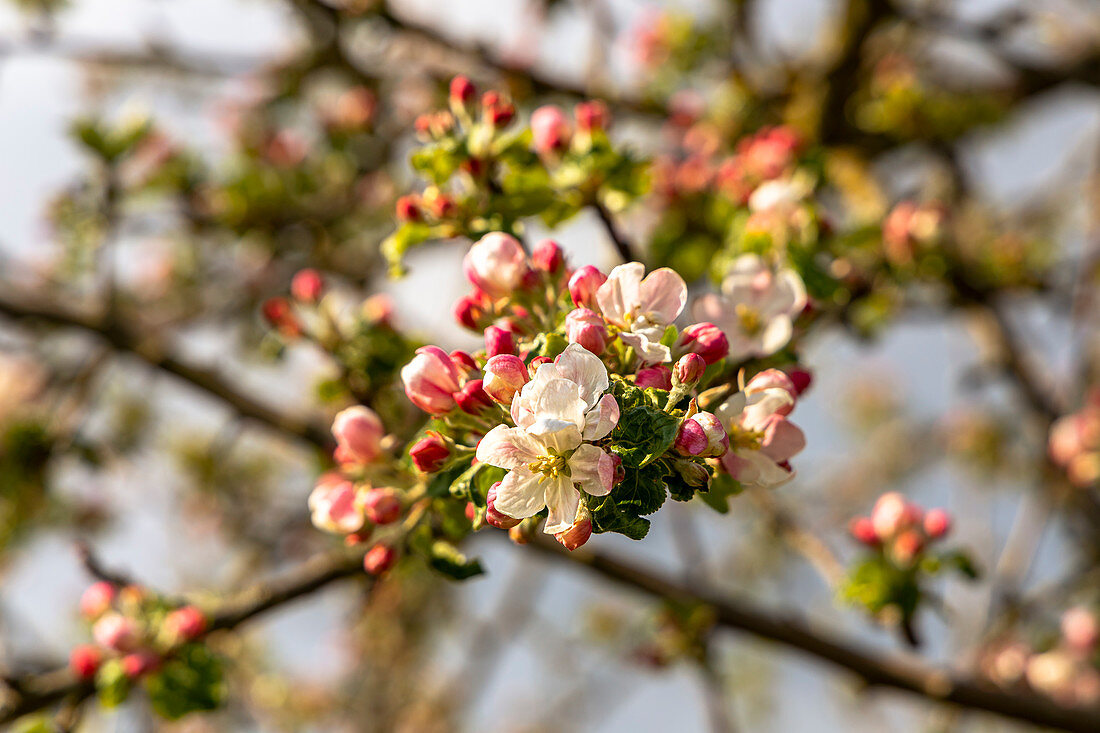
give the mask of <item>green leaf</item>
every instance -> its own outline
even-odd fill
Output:
[[[651,398],[647,396],[645,401],[621,412],[620,420],[610,436],[610,449],[622,458],[624,466],[638,468],[646,466],[661,457],[674,443],[679,430],[680,419],[649,403]]]
[[[105,662],[96,673],[95,684],[97,695],[101,705],[108,708],[115,707],[125,701],[131,689],[131,683],[125,673],[120,659],[115,658]]]
[[[969,555],[969,554],[962,551],[956,551],[941,558],[944,564],[953,567],[967,578],[973,580],[978,579],[981,574],[980,570]]]
[[[434,236],[433,228],[425,224],[417,222],[405,222],[381,243],[381,251],[390,266],[392,275],[396,276],[404,273],[403,260],[405,255],[411,248],[428,240]]]
[[[480,506],[484,506],[488,489],[496,482],[501,481],[507,472],[503,469],[483,463],[477,463],[466,470],[450,484],[449,493],[454,498],[472,501]]]
[[[561,354],[569,344],[564,334],[556,332],[541,333],[536,337],[530,350],[530,354],[534,357],[540,356],[554,358]]]
[[[429,563],[434,570],[455,580],[463,580],[485,573],[478,559],[470,559],[456,548],[453,544],[442,540],[437,540],[431,544],[428,556]]]
[[[158,671],[147,678],[146,685],[151,705],[157,714],[169,720],[176,720],[191,712],[215,710],[224,703],[226,696],[226,686],[223,680],[223,666],[221,660],[203,644],[189,644],[180,648]]]
[[[700,499],[712,508],[722,514],[726,514],[729,510],[729,498],[738,495],[743,489],[740,483],[727,474],[720,472],[712,478],[708,490],[699,492]]]

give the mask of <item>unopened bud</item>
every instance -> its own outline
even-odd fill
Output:
[[[161,662],[160,657],[148,651],[139,651],[127,655],[122,658],[121,664],[124,675],[130,680],[136,680],[144,674],[153,671],[159,667]]]
[[[81,614],[88,619],[95,619],[110,609],[111,605],[115,598],[117,592],[114,585],[105,581],[98,581],[87,588],[81,596],[79,604]]]
[[[672,382],[671,371],[666,367],[662,365],[656,365],[639,369],[635,376],[635,385],[639,388],[656,388],[666,390],[671,390],[672,386]]]
[[[391,524],[400,518],[402,511],[402,504],[395,491],[388,488],[373,488],[366,492],[363,499],[365,513],[368,519],[378,525]]]
[[[138,629],[134,620],[115,612],[110,612],[101,616],[92,627],[93,637],[100,646],[117,651],[127,651],[134,647],[138,640]]]
[[[164,624],[168,634],[175,641],[193,641],[203,634],[207,626],[207,621],[203,613],[193,606],[185,606],[172,611],[166,616]]]
[[[69,661],[69,666],[73,673],[81,680],[89,680],[95,677],[103,658],[102,652],[97,646],[89,644],[75,646],[71,651]]]
[[[324,281],[320,272],[312,268],[306,268],[297,272],[292,279],[290,289],[292,296],[301,303],[313,304],[320,300],[324,290]]]
[[[538,270],[551,274],[557,274],[564,269],[565,261],[564,252],[558,243],[550,239],[545,239],[536,244],[532,250],[531,259],[533,266]]]
[[[857,517],[852,519],[849,525],[849,532],[855,540],[861,543],[872,547],[876,547],[880,544],[879,539],[872,522],[869,517]]]
[[[582,307],[597,311],[599,310],[596,294],[601,285],[607,280],[606,276],[594,266],[586,265],[575,271],[569,280],[568,287],[572,300],[577,307]]]
[[[505,354],[516,355],[516,349],[515,337],[512,332],[504,328],[495,325],[487,327],[484,334],[485,338],[486,352],[489,357]]]
[[[706,487],[709,483],[711,477],[711,473],[706,466],[698,462],[684,459],[676,459],[673,463],[674,468],[688,485],[694,487]]]
[[[496,402],[505,405],[510,405],[514,396],[530,379],[528,368],[519,357],[509,354],[501,354],[490,358],[484,368],[485,377],[482,386],[483,390]]]
[[[697,384],[701,379],[706,369],[707,365],[703,357],[696,353],[688,353],[679,359],[674,366],[672,376],[673,384],[684,384],[690,386]]]
[[[441,469],[450,457],[450,449],[446,441],[441,434],[435,431],[428,431],[426,435],[414,444],[409,452],[412,460],[417,469],[425,473],[433,473]]]
[[[567,340],[571,343],[576,343],[598,356],[602,354],[607,347],[608,335],[604,319],[594,311],[584,308],[576,308],[566,316],[565,324]]]
[[[263,316],[267,322],[285,336],[292,338],[301,335],[302,329],[289,300],[282,297],[273,297],[265,300],[261,308]]]
[[[466,381],[461,390],[454,394],[456,403],[462,411],[472,415],[476,415],[489,408],[493,407],[493,401],[483,389],[483,380],[479,379]]]
[[[729,352],[728,339],[722,330],[712,323],[703,322],[694,324],[687,327],[682,331],[677,342],[677,348],[682,351],[697,354],[704,360],[707,365],[713,364],[724,358]]]
[[[693,420],[685,419],[681,424],[674,446],[675,450],[682,455],[689,456],[698,456],[707,448],[707,439],[702,426]]]
[[[931,539],[938,539],[943,537],[951,530],[951,517],[944,509],[934,508],[928,511],[924,517],[924,531]]]
[[[382,544],[378,544],[374,546],[365,554],[363,563],[365,572],[373,576],[378,576],[385,572],[393,566],[397,558],[397,553],[395,549],[388,545]]]
[[[419,221],[422,217],[420,209],[419,199],[416,195],[410,194],[399,197],[395,204],[395,215],[399,222],[414,222]]]
[[[476,89],[473,83],[464,75],[457,75],[451,79],[449,87],[449,99],[452,105],[463,107],[471,102],[476,95]]]
[[[574,109],[574,113],[578,129],[585,131],[605,130],[610,123],[610,113],[606,104],[600,100],[588,100],[577,104]]]

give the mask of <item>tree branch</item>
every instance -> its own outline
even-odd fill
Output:
[[[630,262],[635,261],[636,257],[629,241],[619,230],[610,213],[602,203],[598,201],[594,201],[592,205],[623,262]]]
[[[139,358],[149,365],[176,377],[223,402],[244,418],[326,449],[332,445],[332,439],[325,427],[281,413],[277,410],[245,395],[216,372],[192,365],[170,354],[164,344],[140,334],[130,326],[118,322],[112,323],[52,304],[39,304],[18,300],[7,294],[0,294],[0,313],[21,321],[41,322],[80,330],[96,335],[118,351],[129,353]]]

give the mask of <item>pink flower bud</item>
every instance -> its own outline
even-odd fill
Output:
[[[1068,609],[1063,615],[1061,621],[1061,632],[1068,646],[1078,651],[1088,653],[1095,647],[1100,639],[1100,626],[1095,615],[1088,608],[1079,606]]]
[[[395,204],[395,215],[398,221],[403,222],[413,222],[420,221],[422,217],[419,199],[415,194],[410,194],[399,197]]]
[[[334,419],[332,431],[343,456],[364,464],[374,461],[382,452],[381,441],[385,433],[381,420],[373,410],[361,405],[357,405],[345,409],[338,413]]]
[[[207,627],[207,619],[200,610],[189,605],[172,611],[166,616],[164,624],[168,633],[176,642],[183,641],[193,641],[202,635]]]
[[[688,419],[700,425],[706,438],[706,446],[702,452],[695,454],[704,457],[719,457],[725,454],[729,449],[729,437],[720,419],[711,412],[699,411]]]
[[[696,353],[688,353],[679,359],[674,366],[673,371],[673,384],[684,384],[692,386],[699,382],[705,372],[707,364],[704,358]]]
[[[729,351],[729,345],[727,337],[718,327],[711,323],[703,322],[688,326],[681,333],[677,342],[678,350],[697,354],[702,357],[707,365],[713,364],[725,357]]]
[[[667,367],[661,365],[657,365],[640,369],[635,376],[635,383],[638,388],[657,388],[667,390],[672,389],[671,372]]]
[[[136,645],[139,639],[139,633],[135,620],[115,612],[108,612],[100,617],[93,626],[92,631],[94,639],[100,646],[117,651],[128,651]]]
[[[788,375],[796,392],[796,396],[800,396],[812,385],[813,379],[812,371],[800,368],[793,368],[788,371]]]
[[[675,450],[682,455],[691,456],[696,456],[702,453],[707,447],[707,438],[702,426],[697,422],[687,418],[682,423],[674,445]]]
[[[325,531],[337,533],[345,533],[357,530],[362,526],[364,519],[361,502],[353,484],[337,473],[329,472],[319,477],[308,499],[308,505],[311,512],[311,520],[314,526]]]
[[[484,368],[485,377],[482,386],[483,390],[496,402],[505,405],[510,405],[514,396],[530,379],[528,368],[519,357],[509,354],[501,354],[490,358]]]
[[[455,394],[456,403],[462,411],[475,416],[488,408],[493,407],[493,401],[483,389],[483,379],[468,380],[459,392]]]
[[[484,322],[492,305],[490,297],[482,291],[475,289],[475,292],[464,296],[457,301],[453,309],[453,314],[457,322],[469,329],[476,331],[481,330],[481,326]]]
[[[488,489],[486,500],[486,522],[495,527],[502,529],[511,529],[519,525],[522,520],[511,517],[502,513],[495,508],[496,493],[501,482],[496,482]]]
[[[920,533],[912,529],[908,529],[899,534],[892,544],[891,551],[891,557],[900,564],[906,565],[912,563],[924,548],[924,539]]]
[[[923,520],[924,530],[928,537],[935,539],[943,538],[950,531],[952,523],[950,515],[944,510],[939,508],[935,508],[928,511],[925,515]]]
[[[867,517],[855,517],[849,524],[849,531],[853,538],[862,543],[872,547],[876,547],[880,544],[879,539],[871,519]]]
[[[417,442],[410,450],[410,456],[417,469],[425,473],[433,473],[439,470],[450,457],[450,450],[446,442],[437,431],[428,431],[426,435]]]
[[[493,232],[484,236],[470,248],[463,260],[464,273],[472,284],[492,297],[497,298],[509,295],[521,285],[529,269],[526,256],[520,243],[511,235],[500,232]]]
[[[375,488],[367,491],[364,496],[364,508],[367,518],[376,525],[385,525],[393,523],[401,517],[402,511],[402,504],[395,491],[388,488]]]
[[[585,131],[605,130],[610,123],[610,112],[606,104],[599,100],[589,100],[577,104],[574,109],[574,113],[578,129]]]
[[[555,534],[555,539],[571,552],[585,544],[590,538],[592,534],[592,523],[590,518],[586,517],[577,521],[566,530]]]
[[[395,549],[385,544],[377,544],[370,549],[364,556],[364,570],[369,574],[373,576],[378,576],[390,569],[395,563],[397,559],[397,553]]]
[[[460,374],[447,353],[436,346],[427,346],[416,350],[416,357],[400,371],[406,394],[410,400],[421,409],[431,414],[443,414],[449,411],[455,406],[454,393],[460,389]]]
[[[485,340],[487,356],[492,357],[504,354],[516,355],[516,347],[515,338],[512,332],[498,326],[489,326],[485,331]]]
[[[92,619],[97,618],[109,609],[115,598],[117,592],[115,586],[105,581],[98,581],[87,588],[81,596],[79,604],[81,613],[85,618]]]
[[[903,496],[896,492],[889,492],[879,497],[874,506],[871,515],[871,520],[875,531],[880,540],[884,541],[893,537],[906,527],[908,513],[908,505]]]
[[[584,308],[577,308],[570,312],[566,317],[565,323],[567,339],[572,343],[576,343],[596,355],[601,355],[607,347],[608,335],[604,319],[594,311]]]
[[[464,514],[470,522],[474,522],[477,516],[478,509],[477,505],[472,502],[467,502],[464,510]]]
[[[607,278],[603,273],[594,266],[586,265],[576,270],[569,280],[568,287],[572,300],[576,306],[598,311],[597,292]]]
[[[557,274],[564,269],[565,261],[564,252],[558,243],[550,239],[545,239],[536,244],[532,251],[531,260],[534,267],[538,270],[551,274]]]
[[[102,661],[103,656],[99,647],[89,644],[75,646],[71,651],[69,661],[69,666],[73,673],[81,680],[90,680],[94,677]]]
[[[531,119],[531,127],[534,147],[537,152],[543,155],[553,154],[563,149],[568,145],[570,134],[569,122],[561,108],[554,105],[546,105],[534,110]]]
[[[458,75],[452,78],[449,87],[449,98],[452,104],[460,107],[464,106],[473,100],[476,94],[476,89],[472,82],[465,76]]]
[[[159,667],[161,660],[157,655],[147,651],[142,651],[128,654],[122,658],[121,663],[124,675],[130,680],[136,680],[144,674],[153,671]]]
[[[297,272],[292,279],[290,289],[292,296],[301,303],[316,303],[322,296],[324,289],[324,281],[320,272],[312,268],[306,268]]]
[[[449,355],[450,360],[464,377],[478,371],[477,361],[469,353],[461,350],[453,350]]]

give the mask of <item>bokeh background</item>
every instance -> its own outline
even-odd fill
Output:
[[[1011,730],[1002,720],[935,709],[896,693],[860,690],[850,677],[794,652],[733,632],[715,636],[709,672],[685,663],[650,665],[639,647],[653,621],[648,600],[490,536],[472,543],[489,573],[459,585],[425,577],[368,605],[355,585],[334,586],[257,620],[238,636],[233,701],[228,710],[170,725],[154,719],[138,697],[115,712],[89,711],[80,730],[647,731],[793,731]],[[163,591],[233,588],[326,542],[302,520],[316,468],[308,452],[281,437],[235,422],[221,404],[131,359],[102,356],[109,362],[88,378],[89,406],[71,417],[83,439],[124,435],[128,444],[89,463],[71,457],[49,463],[49,506],[7,539],[0,567],[0,663],[7,669],[49,667],[87,636],[75,604],[89,580],[74,549],[74,538],[89,540],[104,563]],[[1029,488],[1035,478],[1008,460],[979,470],[956,457],[1001,428],[1032,449],[1043,441],[1018,414],[1019,397],[989,373],[985,344],[967,316],[916,307],[900,314],[870,340],[841,326],[815,337],[805,356],[817,379],[797,411],[810,445],[797,461],[797,480],[776,490],[772,499],[843,561],[857,553],[845,523],[888,487],[955,513],[958,544],[969,548],[988,575],[976,586],[949,581],[938,588],[944,608],[921,619],[928,657],[956,663],[976,656],[994,589],[1008,583],[1025,598],[1056,586],[1065,573],[1069,539],[1060,521]],[[267,67],[300,52],[308,40],[296,2],[271,0],[74,0],[48,17],[9,2],[0,8],[0,287],[36,288],[67,251],[49,219],[53,202],[85,173],[90,160],[71,134],[72,120],[89,113],[115,119],[141,113],[217,165],[231,155],[226,120],[255,94]],[[1070,81],[1028,98],[999,120],[951,141],[969,188],[998,221],[1042,219],[1065,281],[1072,284],[1072,263],[1096,232],[1093,216],[1100,100],[1095,87]],[[636,33],[662,11],[710,23],[724,3],[656,3],[610,0],[543,3],[524,0],[404,0],[390,4],[395,15],[483,53],[577,87],[595,78],[627,91],[647,82],[637,62]],[[816,624],[892,649],[897,641],[836,601],[827,578],[769,530],[774,511],[744,499],[723,517],[695,504],[666,506],[644,543],[600,535],[594,545],[673,575],[703,576],[725,591],[805,613]],[[277,360],[256,356],[257,324],[216,317],[191,321],[171,335],[181,354],[217,369],[263,402],[306,416],[314,406],[314,383],[331,368],[310,346],[290,346]],[[393,295],[395,322],[448,349],[477,344],[451,320],[451,305],[464,291],[458,246],[437,242],[412,253],[408,278],[391,282],[378,267],[360,285],[344,284],[349,301],[380,291]],[[921,35],[915,62],[961,88],[1008,73],[973,32],[1017,6],[1011,0],[954,2],[897,4],[944,18]],[[830,35],[847,3],[769,0],[750,4],[754,52],[777,68],[814,64],[830,53]],[[61,330],[41,340],[15,322],[0,320],[0,399],[51,378],[44,363],[72,381],[99,348],[94,339]],[[1029,20],[1005,47],[1040,68],[1100,45],[1100,12],[1089,2],[1024,3]],[[465,71],[464,62],[426,44],[394,41],[370,24],[345,43],[372,72],[400,77],[409,110],[418,110],[438,73]],[[1008,309],[1055,386],[1088,331],[1037,298],[1020,297]],[[120,228],[115,264],[121,282],[152,289],[174,246],[155,210]],[[877,159],[874,169],[894,196],[925,189],[940,175],[928,146],[912,143]],[[615,253],[594,216],[585,213],[553,232],[575,264],[615,265]],[[662,144],[654,124],[628,117],[617,121],[615,138],[650,152]],[[622,219],[626,231],[644,233],[648,212],[638,209]],[[408,132],[396,138],[398,162],[414,143]],[[412,180],[398,163],[394,180]]]

